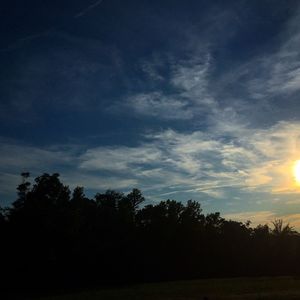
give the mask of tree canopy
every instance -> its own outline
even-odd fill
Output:
[[[5,285],[10,286],[32,285],[45,286],[100,284],[120,283],[218,276],[246,276],[299,274],[300,266],[300,236],[289,224],[284,225],[282,220],[275,220],[271,226],[263,224],[253,228],[249,222],[244,223],[225,219],[217,212],[204,215],[200,202],[189,200],[184,203],[170,199],[153,204],[146,204],[141,191],[135,188],[127,194],[111,190],[97,194],[92,198],[86,197],[83,187],[76,187],[73,191],[61,182],[59,174],[44,174],[36,178],[32,185],[29,180],[29,173],[22,173],[21,183],[17,188],[17,198],[10,208],[0,210],[1,255],[3,260],[1,271],[5,276]]]

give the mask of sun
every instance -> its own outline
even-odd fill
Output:
[[[300,185],[300,160],[298,160],[295,162],[294,169],[294,176],[297,183],[298,184]]]

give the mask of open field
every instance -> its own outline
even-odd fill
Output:
[[[217,299],[252,300],[263,300],[268,299],[281,300],[300,299],[300,278],[284,277],[277,277],[275,278],[245,278],[223,279],[215,279],[199,280],[183,281],[160,283],[143,284],[124,288],[116,289],[93,290],[67,295],[54,296],[43,298],[41,300],[77,300],[81,299],[88,300],[104,299],[113,300],[119,299],[126,300],[144,300],[174,300],[200,300],[204,299],[213,300]]]

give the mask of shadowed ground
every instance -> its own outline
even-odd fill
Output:
[[[74,294],[46,297],[40,299],[47,300],[75,300],[84,299],[88,300],[105,299],[113,300],[118,299],[126,300],[133,299],[145,299],[150,300],[154,299],[161,300],[196,300],[233,299],[237,300],[242,299],[256,300],[257,299],[272,299],[279,300],[300,299],[300,278],[284,277],[278,277],[274,278],[246,278],[224,279],[215,279],[201,280],[183,281],[162,283],[146,284],[138,285],[125,288],[116,289],[94,290],[86,291]]]

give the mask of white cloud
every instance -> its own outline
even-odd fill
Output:
[[[158,62],[157,57],[154,63],[144,61],[141,65],[141,69],[148,74],[148,76],[155,80],[164,81],[164,86],[157,87],[156,91],[134,94],[124,101],[121,107],[128,107],[137,114],[169,120],[190,120],[206,112],[211,111],[217,107],[217,103],[208,90],[209,77],[211,65],[211,59],[209,54],[205,54],[199,59],[192,58],[188,60],[180,61],[175,63],[171,61],[163,62],[168,65],[169,71],[168,76],[163,77],[159,73],[159,69],[163,63],[162,61]],[[110,111],[120,111],[120,103],[109,108]],[[165,90],[168,86],[172,87],[172,92],[166,94]]]
[[[68,149],[46,149],[5,144],[0,145],[0,161],[3,170],[14,169],[42,169],[55,165],[64,165],[84,173],[85,177],[75,176],[73,181],[69,176],[70,182],[82,182],[89,186],[96,186],[98,181],[92,178],[103,178],[101,187],[110,186],[110,182],[119,181],[121,186],[136,184],[147,190],[168,189],[161,193],[192,192],[205,193],[213,197],[222,197],[222,189],[229,187],[267,192],[271,194],[286,193],[299,193],[299,187],[295,184],[292,172],[292,167],[295,160],[299,159],[300,135],[300,122],[280,122],[265,128],[252,128],[245,122],[245,118],[249,119],[254,118],[266,100],[273,101],[273,97],[282,95],[282,99],[300,89],[300,79],[299,48],[300,44],[299,15],[295,15],[294,19],[287,25],[286,36],[282,32],[282,39],[278,48],[264,57],[256,57],[246,64],[237,67],[217,78],[212,86],[212,72],[217,66],[208,50],[197,57],[197,53],[192,55],[190,59],[177,61],[173,60],[161,61],[161,57],[152,61],[143,61],[140,66],[142,71],[155,82],[159,82],[156,90],[136,93],[125,99],[120,112],[124,113],[124,108],[138,115],[171,121],[176,120],[186,121],[193,120],[193,126],[189,132],[181,133],[171,129],[147,135],[148,140],[134,147],[119,146],[87,148],[80,154]],[[241,100],[233,97],[231,91],[226,94],[229,84],[235,87],[242,87],[245,98],[249,97],[246,92],[250,93],[251,100],[258,100],[253,105],[246,99]],[[204,118],[205,130],[195,129]],[[165,62],[169,73],[165,76],[161,69]],[[251,111],[256,112],[249,116],[245,114]],[[111,172],[107,175],[98,174],[102,172]]]
[[[111,187],[114,182],[116,186],[127,187],[138,186],[145,190],[158,190],[156,194],[176,191],[186,193],[205,193],[212,197],[222,197],[222,191],[226,188],[257,191],[273,194],[284,194],[299,193],[300,187],[296,184],[293,174],[293,163],[300,158],[300,122],[281,122],[267,129],[248,129],[233,131],[225,139],[222,131],[196,131],[189,133],[179,133],[171,129],[146,135],[147,141],[134,147],[119,146],[109,147],[89,147],[82,149],[62,146],[43,148],[16,145],[2,142],[0,146],[1,173],[18,174],[22,171],[27,170],[35,174],[60,170],[63,176],[68,176],[68,181],[85,183],[90,187],[96,187],[99,181],[101,187]]]
[[[191,119],[193,116],[193,111],[189,107],[187,101],[182,99],[176,99],[176,96],[166,96],[159,92],[155,92],[147,94],[138,94],[128,99],[127,104],[130,108],[134,110],[138,114],[145,115],[153,117],[158,117],[162,119],[170,119],[168,120],[177,119]]]
[[[183,94],[191,98],[197,97],[193,100],[199,101],[206,96],[207,92],[208,79],[210,66],[210,57],[207,53],[203,61],[199,60],[192,59],[189,61],[184,61],[177,64],[173,66],[173,70],[171,78],[171,82],[173,86],[179,88],[183,90]]]
[[[141,69],[151,80],[158,81],[164,81],[164,77],[162,76],[160,70],[158,70],[164,66],[162,59],[157,56],[154,56],[153,61],[142,61],[140,64]]]
[[[89,170],[98,170],[121,171],[127,171],[135,165],[153,163],[160,160],[161,154],[160,150],[155,147],[151,145],[146,145],[138,147],[127,147],[123,146],[117,147],[100,147],[89,149],[79,158],[80,161],[79,168]]]
[[[300,20],[300,10],[298,10],[290,21],[286,23],[285,27],[279,35],[279,45],[274,50],[254,58],[246,64],[240,67],[236,72],[235,76],[237,80],[242,80],[245,86],[250,92],[250,94],[254,99],[269,100],[269,102],[273,102],[274,97],[281,97],[282,101],[284,101],[283,97],[286,97],[300,90],[300,65],[299,60],[300,56],[298,50],[300,46],[300,28],[299,24]]]
[[[299,159],[300,141],[300,123],[281,122],[268,129],[244,129],[241,133],[238,129],[234,136],[223,138],[222,132],[207,132],[195,131],[191,133],[179,133],[171,129],[157,133],[147,135],[148,141],[136,147],[101,147],[89,149],[79,157],[79,168],[86,171],[99,171],[104,170],[122,174],[127,179],[133,179],[138,181],[140,185],[147,188],[153,184],[153,188],[168,188],[173,186],[182,191],[208,192],[221,194],[221,190],[226,187],[248,189],[276,194],[281,193],[299,193],[299,188],[295,182],[292,171],[294,162]]]

